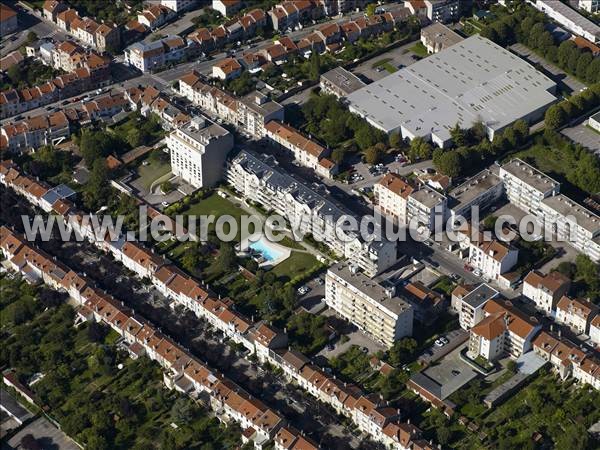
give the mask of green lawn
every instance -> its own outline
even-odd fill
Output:
[[[428,53],[426,47],[419,41],[409,49],[418,56],[423,57],[423,58],[428,56]]]
[[[137,181],[141,187],[146,190],[149,190],[153,182],[169,173],[171,168],[169,161],[159,161],[148,158],[144,160],[150,164],[146,165],[140,164],[138,168],[138,172],[139,178]]]
[[[311,254],[302,252],[292,251],[290,257],[283,261],[271,270],[279,277],[285,277],[291,279],[313,268],[319,263],[315,257]]]
[[[385,58],[383,59],[378,61],[374,63],[373,63],[372,67],[374,68],[381,67],[383,68],[390,73],[394,73],[399,69],[390,63],[391,60],[392,62],[392,58]]]
[[[215,221],[220,217],[224,215],[229,215],[234,218],[238,225],[238,232],[235,239],[239,242],[241,234],[240,231],[241,216],[248,213],[227,199],[223,198],[215,193],[211,195],[190,206],[182,212],[183,215],[188,216],[193,215],[197,217],[204,215],[207,216],[215,216]],[[213,229],[214,227],[214,223],[208,228]],[[224,231],[228,231],[227,225]]]

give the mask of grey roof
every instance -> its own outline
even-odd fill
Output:
[[[487,284],[482,283],[464,297],[462,301],[467,304],[474,308],[476,308],[480,306],[488,300],[493,298],[497,296],[499,292]]]
[[[66,199],[76,195],[76,192],[66,185],[63,184],[56,186],[45,193],[42,199],[52,205],[58,200]]]
[[[209,141],[229,134],[229,131],[217,124],[201,116],[195,116],[186,124],[178,128],[174,133],[180,132],[186,135],[193,140],[204,143],[208,143]]]
[[[415,200],[429,208],[433,208],[439,204],[443,203],[446,197],[433,189],[427,186],[423,186],[417,190],[412,192],[409,197]]]
[[[421,30],[421,36],[425,37],[426,40],[432,41],[436,43],[441,43],[445,49],[446,48],[456,44],[464,40],[464,38],[443,24],[439,22],[434,22],[434,23],[426,27]]]
[[[515,158],[501,166],[501,169],[520,179],[531,187],[542,193],[548,192],[561,185],[558,182],[529,164],[520,159]]]
[[[463,183],[452,190],[449,195],[455,202],[453,208],[459,209],[464,205],[468,204],[480,195],[502,183],[502,179],[495,172],[488,168],[487,168],[468,179]]]
[[[315,211],[329,223],[334,223],[340,218],[344,216],[352,216],[351,212],[333,203],[320,193],[297,180],[277,167],[277,163],[272,156],[254,154],[244,149],[234,158],[234,162],[240,164],[247,171],[254,174],[265,183],[273,190],[287,193],[297,200],[307,205],[311,210]]]
[[[344,92],[344,95],[348,95],[353,92],[367,85],[358,78],[358,77],[342,67],[337,67],[321,75],[321,79],[325,79],[339,89]]]
[[[549,1],[547,0],[537,0],[536,5],[544,5],[547,9],[551,9],[568,19],[585,31],[591,33],[597,37],[600,36],[600,27],[570,7],[560,1],[554,0]]]
[[[590,119],[599,123],[600,123],[600,111],[594,114],[595,115],[590,116]]]
[[[256,91],[238,99],[241,103],[250,109],[264,117],[280,110],[283,110],[283,106],[276,102],[271,100],[265,95],[257,91]],[[263,103],[258,104],[257,99]]]
[[[582,227],[594,235],[600,234],[600,217],[588,209],[565,196],[561,194],[548,197],[541,202],[547,207],[550,208],[560,215],[563,216],[573,216],[578,226]]]
[[[493,130],[500,129],[555,101],[556,97],[547,91],[555,87],[555,83],[526,62],[487,39],[475,35],[451,47],[396,72],[349,95],[347,100],[352,110],[366,118],[375,126],[387,132],[394,131],[401,126],[415,136],[426,136],[433,134],[445,141],[450,139],[449,131],[457,122],[466,128],[480,120]]]
[[[33,416],[29,411],[25,408],[9,393],[2,387],[0,390],[0,403],[1,409],[22,424],[24,422],[29,418]]]
[[[347,263],[338,263],[332,265],[328,270],[328,272],[336,275],[344,280],[348,284],[385,308],[398,315],[412,308],[411,304],[398,296],[391,297],[387,289],[380,284],[360,272],[353,272]]]

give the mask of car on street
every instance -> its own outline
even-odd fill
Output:
[[[445,345],[445,341],[444,343],[441,339],[436,339],[434,343],[435,346],[439,348],[443,347]]]
[[[478,277],[481,277],[482,273],[481,270],[477,269],[475,269],[474,271],[473,269],[473,274]]]

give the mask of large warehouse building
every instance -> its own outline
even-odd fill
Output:
[[[475,35],[350,94],[347,99],[351,111],[363,117],[376,127],[388,133],[400,131],[403,138],[412,139],[419,136],[429,139],[441,147],[450,144],[450,131],[458,122],[462,128],[468,128],[478,121],[483,122],[487,127],[489,138],[493,139],[494,134],[519,119],[530,121],[541,117],[548,105],[558,100],[554,95],[556,84],[520,58],[485,38]]]

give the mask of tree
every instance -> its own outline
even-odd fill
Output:
[[[185,423],[190,421],[193,417],[194,413],[192,405],[190,401],[183,397],[179,397],[174,403],[171,409],[171,414],[177,423]]]
[[[172,182],[168,180],[163,182],[160,185],[161,191],[165,194],[169,193],[174,190],[174,186]]]
[[[389,140],[389,144],[391,148],[397,148],[401,147],[403,141],[401,136],[399,132],[394,132],[390,134]]]
[[[366,8],[366,14],[367,16],[371,16],[375,15],[375,13],[377,6],[375,3],[369,3]]]
[[[321,66],[320,55],[317,50],[313,50],[309,62],[309,67],[308,78],[313,81],[317,81],[319,79],[321,71]]]
[[[384,154],[385,149],[383,145],[380,143],[366,149],[364,154],[365,160],[368,164],[375,164],[379,162]]]
[[[441,444],[443,445],[447,445],[451,438],[452,434],[452,433],[448,427],[442,426],[443,427],[438,427],[436,430],[437,441]]]
[[[509,360],[506,367],[507,371],[513,374],[515,374],[517,371],[517,365],[516,361],[512,360]]]
[[[109,331],[108,327],[105,326],[97,322],[92,321],[89,325],[87,332],[89,340],[97,343],[102,342],[107,335]]]
[[[457,124],[450,130],[450,134],[454,145],[458,147],[466,145],[466,131],[461,128],[459,123],[455,123]]]
[[[408,153],[408,155],[412,162],[422,159],[429,159],[432,155],[432,148],[431,144],[421,137],[416,137],[411,141]]]
[[[554,130],[559,128],[567,122],[568,118],[564,110],[560,104],[556,104],[549,107],[546,112],[544,121],[547,127]]]
[[[338,147],[333,150],[331,154],[331,158],[336,164],[340,164],[342,163],[344,159],[345,153],[344,149],[340,147]]]
[[[455,177],[459,176],[462,170],[461,158],[457,152],[451,151],[447,151],[440,154],[439,153],[437,158],[434,158],[434,165],[437,170],[445,175],[451,177]]]
[[[237,268],[237,259],[234,248],[230,243],[226,242],[222,242],[220,247],[218,256],[215,259],[211,268],[215,271],[222,273],[227,273]]]
[[[398,341],[390,348],[389,353],[389,360],[391,365],[398,366],[404,364],[413,360],[416,351],[418,347],[418,344],[416,340],[412,338],[407,338],[405,337]]]
[[[577,270],[576,266],[572,263],[567,261],[562,261],[555,269],[555,270],[564,275],[570,279],[574,279]]]

